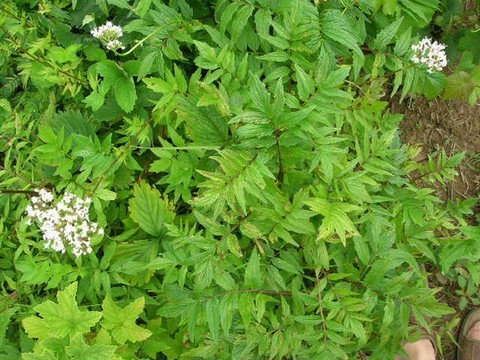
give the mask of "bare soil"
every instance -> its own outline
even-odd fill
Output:
[[[454,182],[449,183],[444,189],[439,188],[441,198],[445,200],[462,199],[477,197],[480,191],[480,105],[472,107],[464,100],[444,100],[440,99],[428,100],[422,97],[416,97],[412,99],[408,99],[401,103],[395,100],[391,102],[391,108],[394,113],[401,113],[405,115],[401,125],[402,139],[406,143],[422,147],[417,160],[422,161],[426,160],[429,155],[434,155],[443,149],[451,155],[461,152],[466,152],[466,156],[457,170],[459,174]]]
[[[401,135],[403,142],[422,148],[416,160],[423,161],[443,150],[450,155],[460,152],[465,152],[466,156],[457,169],[459,174],[453,182],[448,183],[444,186],[440,185],[436,187],[439,197],[445,201],[458,199],[476,198],[480,197],[480,104],[471,107],[465,100],[444,100],[440,99],[428,100],[422,97],[415,97],[399,103],[398,98],[393,98],[390,103],[391,112],[404,114],[404,118],[401,124]],[[431,286],[443,288],[438,294],[441,300],[458,311],[453,316],[447,317],[440,322],[435,324],[442,339],[443,355],[438,354],[438,359],[452,360],[456,359],[456,347],[454,342],[448,337],[448,333],[445,329],[451,321],[459,321],[454,330],[454,336],[458,331],[460,320],[469,310],[460,311],[458,307],[459,299],[455,292],[458,288],[457,284],[450,281],[440,274],[433,274],[429,279]],[[471,220],[472,224],[478,223],[480,208],[476,208],[477,217],[473,216]]]

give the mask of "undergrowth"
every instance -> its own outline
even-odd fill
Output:
[[[433,18],[454,16],[450,1],[414,0],[344,0],[340,1],[274,0],[84,0],[4,1],[0,8],[0,76],[3,85],[0,95],[0,254],[0,356],[6,359],[133,359],[349,359],[367,356],[383,360],[401,352],[401,343],[419,338],[418,330],[408,324],[412,314],[423,327],[453,310],[435,297],[440,289],[427,287],[425,280],[431,272],[441,273],[465,289],[465,307],[480,284],[480,229],[465,222],[475,202],[443,203],[432,188],[414,186],[416,180],[442,184],[453,179],[464,154],[448,157],[444,153],[421,164],[414,161],[417,150],[401,143],[397,130],[403,116],[390,113],[384,95],[422,94],[428,97],[465,95],[474,105],[478,94],[478,52],[461,48],[478,37],[478,31],[444,27],[462,40],[453,50],[445,37],[448,59],[461,58],[459,70],[448,76],[413,59],[413,46],[429,35]],[[70,221],[60,205],[65,193],[92,204],[89,212]],[[27,206],[40,201],[46,190],[53,195],[40,224],[27,215]],[[73,252],[73,248],[92,233],[89,246]],[[101,231],[85,230],[97,223]],[[451,335],[454,323],[444,329]]]

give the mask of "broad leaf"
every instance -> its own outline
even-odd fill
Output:
[[[118,307],[112,299],[111,297],[107,296],[103,302],[102,306],[104,315],[104,319],[102,323],[103,328],[109,329],[113,338],[120,344],[123,344],[127,341],[136,342],[145,340],[151,335],[150,331],[139,326],[136,323],[138,316],[143,312],[145,301],[143,297],[137,299],[132,302],[123,308]]]
[[[145,182],[140,183],[135,185],[133,191],[134,196],[129,202],[130,216],[143,230],[152,235],[158,236],[163,233],[165,222],[170,223],[173,219],[175,215],[169,208],[168,200],[165,198],[162,199],[160,192]]]
[[[382,50],[390,43],[398,31],[403,21],[403,17],[401,17],[394,22],[390,24],[381,31],[380,31],[375,39],[374,44],[375,48]]]
[[[132,111],[135,105],[137,97],[135,85],[133,79],[122,76],[117,79],[115,83],[115,98],[119,106],[127,113]]]
[[[321,225],[319,229],[318,238],[323,239],[327,238],[335,234],[340,238],[343,244],[345,244],[347,235],[359,235],[359,234],[355,226],[347,214],[347,212],[358,210],[361,209],[354,205],[343,203],[331,203],[326,200],[316,198],[307,200],[306,204],[310,206],[312,210],[317,212],[324,217]]]
[[[64,291],[59,291],[57,295],[58,304],[48,300],[34,307],[34,310],[38,312],[40,316],[32,316],[23,320],[23,325],[29,337],[34,338],[44,339],[52,337],[55,338],[61,338],[67,335],[83,334],[89,332],[91,327],[95,325],[102,316],[102,312],[92,311],[81,311],[76,301],[77,283],[69,285]]]
[[[114,358],[114,354],[117,348],[116,346],[111,345],[95,344],[90,346],[85,343],[81,334],[77,334],[71,338],[70,346],[65,347],[66,352],[72,359],[79,360],[108,360]]]
[[[322,13],[321,20],[322,32],[325,36],[335,41],[352,50],[363,57],[363,53],[357,43],[358,39],[356,37],[357,32],[354,29],[345,19],[345,18],[341,12],[337,10],[327,10]]]

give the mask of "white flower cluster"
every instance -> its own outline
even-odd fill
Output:
[[[83,200],[75,195],[67,192],[59,203],[54,203],[54,197],[49,191],[42,189],[39,193],[39,197],[32,197],[31,200],[32,205],[27,206],[26,211],[29,221],[33,219],[39,223],[47,248],[64,253],[69,244],[72,248],[73,252],[76,257],[93,252],[89,241],[93,235],[103,235],[103,230],[95,223],[90,221],[88,217],[88,211],[91,201],[89,198]]]
[[[100,40],[105,47],[109,50],[125,49],[122,43],[118,39],[123,36],[123,32],[121,27],[116,25],[109,21],[105,24],[92,30],[91,31],[92,36]]]
[[[415,53],[412,58],[412,62],[419,63],[426,65],[428,68],[427,72],[431,73],[435,70],[440,72],[447,64],[447,60],[445,50],[446,46],[430,39],[426,37],[417,44],[412,45],[412,49]]]

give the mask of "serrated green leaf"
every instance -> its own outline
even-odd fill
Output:
[[[262,279],[262,275],[260,267],[260,259],[258,253],[256,249],[254,249],[251,255],[248,263],[246,268],[244,278],[245,286],[249,288],[260,288],[263,282]]]
[[[68,335],[83,334],[89,332],[91,327],[95,325],[102,316],[102,312],[92,311],[81,311],[76,301],[77,283],[73,283],[64,290],[57,293],[58,304],[48,300],[34,307],[34,310],[38,312],[40,316],[32,316],[23,320],[22,323],[29,337],[42,339],[53,338],[62,338]]]
[[[371,257],[369,247],[365,240],[361,237],[353,237],[353,241],[356,252],[361,262],[366,266],[369,262]]]
[[[346,235],[358,235],[358,232],[355,226],[346,213],[348,212],[360,209],[359,207],[345,203],[331,203],[326,200],[314,198],[315,199],[310,199],[305,202],[311,209],[323,215],[323,219],[320,228],[319,227],[318,239],[324,239],[336,234],[341,240],[344,245],[346,242]]]
[[[175,215],[169,208],[169,204],[166,198],[162,198],[160,192],[145,182],[140,183],[135,185],[133,191],[134,197],[129,200],[129,208],[131,217],[143,230],[152,235],[159,236],[164,232],[164,223],[171,223]]]
[[[346,21],[342,13],[338,10],[329,9],[322,12],[321,19],[321,25],[322,33],[327,37],[341,44],[357,53],[358,55],[363,56],[363,54],[358,44],[358,40],[355,36],[357,33],[355,29]]]
[[[105,82],[106,81],[110,83],[110,84],[114,84],[118,77],[119,78],[124,77],[124,73],[122,69],[119,67],[117,63],[111,60],[105,60],[98,63],[96,68],[98,73],[103,77]]]
[[[108,201],[112,201],[116,199],[117,195],[116,193],[110,190],[106,189],[98,189],[97,191],[96,189],[95,195],[100,199]]]
[[[1,348],[5,338],[5,335],[10,319],[15,313],[18,309],[14,307],[15,308],[10,308],[2,311],[1,313],[0,311],[0,348]]]
[[[107,0],[107,3],[111,5],[113,5],[117,7],[129,10],[133,9],[132,8],[132,6],[128,4],[128,1],[126,0]]]
[[[469,73],[462,71],[458,71],[460,72],[454,73],[446,78],[446,83],[444,95],[445,99],[456,99],[460,98],[467,99],[468,97],[476,87],[477,85]]]
[[[236,203],[245,214],[246,212],[246,206],[245,193],[249,193],[260,199],[264,199],[264,190],[266,186],[266,178],[275,178],[266,166],[257,159],[257,155],[252,156],[247,152],[227,150],[218,151],[220,156],[212,158],[219,163],[223,172],[209,172],[198,170],[197,171],[208,179],[198,186],[205,189],[200,196],[196,198],[194,204],[198,206],[213,208],[214,212],[214,218],[216,218],[227,204],[232,208],[236,208]]]
[[[275,62],[282,62],[290,60],[290,56],[287,52],[283,51],[275,51],[261,56],[256,57],[258,58],[258,59]]]
[[[218,339],[220,331],[220,316],[218,306],[219,308],[219,303],[218,298],[211,298],[207,300],[206,305],[207,320],[209,328],[210,333],[213,339]]]
[[[124,111],[128,113],[133,110],[137,99],[136,88],[133,79],[122,76],[118,77],[115,83],[115,98],[118,104]]]
[[[141,79],[148,74],[149,74],[152,67],[158,55],[157,53],[152,51],[152,52],[148,53],[142,60],[138,71],[138,78]]]
[[[198,106],[199,99],[195,97],[180,100],[177,111],[180,119],[186,121],[186,129],[189,137],[194,141],[195,145],[216,145],[220,146],[223,145],[227,138],[228,132],[228,125],[226,120],[218,111],[214,106]]]
[[[82,135],[87,137],[95,135],[95,130],[94,126],[91,121],[88,120],[87,117],[78,111],[67,110],[67,111],[54,114],[54,116],[46,120],[47,124],[52,127],[55,132],[58,133],[63,129],[65,133],[65,139],[72,134]],[[103,102],[103,96],[102,98],[102,104]]]
[[[195,64],[200,67],[205,69],[214,70],[219,67],[219,63],[217,55],[215,49],[210,46],[204,42],[194,41],[194,42],[200,53],[200,55],[195,60]]]
[[[382,324],[383,326],[387,326],[391,324],[394,318],[395,312],[395,303],[389,296],[386,300],[386,303],[384,309],[384,315],[382,320]]]
[[[230,23],[232,19],[235,12],[240,8],[241,4],[237,2],[231,2],[225,9],[222,13],[221,18],[220,16],[219,28],[221,32],[225,32],[225,30]]]
[[[382,50],[384,50],[386,47],[392,40],[395,36],[399,29],[402,23],[404,18],[400,16],[397,20],[390,24],[377,34],[377,35],[374,41],[374,45],[375,49]]]
[[[298,90],[298,94],[300,99],[305,101],[314,92],[315,88],[315,84],[313,80],[301,67],[296,64],[295,65],[295,71],[297,80]]]
[[[254,5],[246,5],[248,6],[243,6],[237,11],[233,20],[229,28],[231,32],[232,36],[232,41],[236,41],[241,34],[254,10]]]
[[[289,41],[278,36],[275,37],[267,34],[259,34],[259,37],[265,40],[272,45],[277,48],[284,50],[289,49],[290,45]]]
[[[399,36],[394,48],[394,54],[399,56],[403,56],[410,49],[411,43],[411,28],[408,28],[407,30],[402,33],[403,34]]]
[[[100,345],[102,344],[87,345],[84,341],[82,334],[77,334],[72,337],[71,338],[69,346],[65,347],[65,351],[72,359],[79,360],[109,360],[114,358],[114,354],[117,348],[116,346],[110,345]]]
[[[439,72],[435,72],[430,74],[426,73],[425,80],[422,91],[428,99],[432,99],[438,96],[442,91],[444,89],[447,82],[444,74]]]
[[[254,298],[252,294],[248,293],[242,293],[239,298],[238,303],[238,309],[242,318],[244,325],[245,329],[248,329],[252,319],[254,311],[255,311]]]
[[[118,307],[111,297],[107,296],[102,304],[104,319],[102,323],[103,328],[110,330],[114,340],[123,345],[126,341],[135,342],[143,341],[153,334],[147,329],[142,328],[135,323],[139,315],[143,313],[145,303],[145,299],[142,297],[138,298],[123,308]]]
[[[287,272],[295,274],[299,274],[302,272],[297,269],[297,266],[291,264],[285,260],[283,259],[276,258],[272,259],[272,264],[274,265],[278,268]]]

